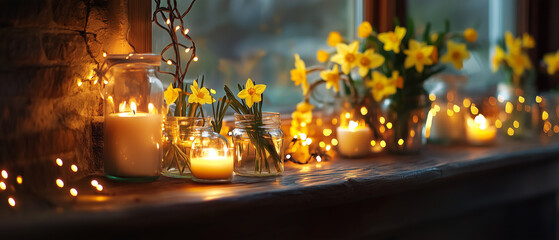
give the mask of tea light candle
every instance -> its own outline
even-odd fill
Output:
[[[466,136],[469,143],[473,145],[485,145],[490,144],[494,142],[496,137],[496,129],[493,125],[488,125],[486,118],[480,113],[475,119],[468,118],[467,121]]]
[[[232,151],[226,148],[223,150],[218,150],[211,148],[206,149],[202,149],[202,152],[199,157],[193,157],[190,159],[191,167],[191,171],[196,180],[208,180],[212,181],[219,180],[228,181],[232,178],[233,171],[234,159],[233,161]],[[224,153],[221,155],[217,153]]]
[[[160,168],[162,157],[162,129],[161,127],[163,120],[162,116],[158,114],[150,114],[143,112],[137,112],[134,104],[132,104],[132,111],[109,114],[106,118],[105,125],[105,161],[104,168],[106,175],[110,178],[137,178],[157,178],[160,173]]]
[[[357,122],[353,121],[349,121],[348,126],[341,126],[337,128],[338,145],[338,149],[339,153],[345,156],[350,157],[355,157],[364,156],[370,153],[371,147],[370,142],[372,138],[372,134],[370,129],[367,126],[361,125]]]

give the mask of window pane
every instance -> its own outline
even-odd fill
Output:
[[[268,85],[264,101],[268,111],[284,111],[292,109],[296,103],[302,100],[300,86],[295,87],[290,79],[289,70],[293,68],[294,60],[293,53],[299,53],[308,66],[316,63],[316,50],[327,49],[326,38],[330,31],[336,30],[345,36],[351,35],[355,24],[353,20],[355,7],[354,1],[321,0],[301,0],[297,1],[263,0],[232,1],[227,0],[205,0],[196,2],[186,21],[197,47],[197,54],[200,60],[192,65],[187,74],[187,81],[191,81],[199,75],[205,74],[206,86],[218,90],[218,96],[223,95],[223,83],[236,90],[236,84],[245,82],[249,78],[256,82]],[[153,29],[153,51],[158,54],[169,41],[166,33],[154,24]],[[186,9],[190,1],[180,1],[181,9]],[[173,80],[167,76],[160,76],[168,84]],[[170,67],[164,64],[162,70]],[[182,58],[187,58],[183,52]]]

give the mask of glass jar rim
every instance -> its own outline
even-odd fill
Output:
[[[123,64],[145,64],[149,66],[161,66],[161,56],[157,54],[149,53],[136,54],[130,53],[132,54],[111,54],[107,55],[106,59],[109,66],[113,66]]]

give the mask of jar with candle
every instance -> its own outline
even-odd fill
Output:
[[[162,162],[161,161],[162,175],[167,177],[178,178],[191,178],[192,176],[189,159],[192,143],[196,137],[199,137],[202,132],[211,132],[212,130],[211,122],[212,118],[210,117],[172,117],[176,123],[178,134],[175,144],[167,144],[170,148],[166,150],[165,155]]]
[[[197,182],[206,182],[210,183],[215,182],[230,182],[233,174],[233,149],[229,149],[227,139],[223,136],[212,131],[203,131],[192,141],[192,145],[190,151],[190,167],[193,177],[192,179]]]
[[[336,135],[338,139],[338,143],[337,147],[338,153],[345,157],[354,158],[368,156],[371,152],[372,148],[371,141],[373,137],[371,130],[366,124],[364,119],[358,114],[346,107],[344,108],[345,112],[340,113],[339,123],[340,123],[336,130]]]
[[[163,153],[162,144],[162,129],[165,107],[163,97],[164,89],[162,84],[155,74],[160,63],[160,56],[156,54],[130,54],[128,55],[107,55],[107,62],[110,67],[106,75],[107,81],[104,91],[104,112],[105,116],[104,129],[104,172],[109,179],[127,181],[154,181],[160,176]]]
[[[283,144],[283,132],[281,129],[281,121],[279,113],[267,112],[263,112],[261,117],[249,114],[242,115],[240,114],[235,114],[235,128],[232,134],[235,152],[234,167],[234,171],[236,175],[257,177],[266,176],[274,176],[281,175],[284,170],[283,153],[284,149]]]

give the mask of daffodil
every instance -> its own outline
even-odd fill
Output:
[[[491,59],[491,68],[493,72],[497,72],[497,71],[499,68],[501,62],[504,61],[505,57],[505,53],[503,49],[499,46],[495,46],[495,51]]]
[[[372,89],[372,93],[374,100],[378,102],[384,98],[385,96],[389,96],[395,93],[396,93],[396,88],[395,83],[392,79],[388,79],[385,75],[375,70],[372,74],[372,81],[367,82],[366,85],[370,88]]]
[[[261,84],[254,85],[254,84],[250,78],[249,78],[246,83],[245,85],[245,89],[239,92],[237,96],[242,99],[245,99],[246,102],[248,107],[251,108],[254,103],[257,103],[261,101],[261,95],[265,90],[267,85]]]
[[[446,54],[442,56],[441,61],[441,62],[448,63],[452,63],[455,68],[459,70],[463,68],[463,61],[470,58],[470,54],[466,48],[466,44],[458,44],[451,41],[447,41],[447,50]]]
[[[526,69],[530,69],[532,67],[531,64],[529,57],[525,54],[521,53],[517,54],[510,53],[505,56],[505,59],[508,65],[512,68],[515,75],[520,76],[523,74]]]
[[[427,65],[431,65],[433,62],[430,56],[432,54],[434,47],[432,46],[427,46],[423,43],[411,39],[409,42],[409,49],[403,51],[407,55],[404,63],[404,67],[407,68],[414,66],[417,72],[423,72],[424,66]]]
[[[403,89],[404,85],[404,81],[403,77],[399,76],[399,72],[397,71],[393,71],[392,74],[392,78],[391,76],[390,81],[392,81],[397,88],[402,89]]]
[[[292,119],[297,121],[299,123],[304,122],[308,124],[312,121],[312,110],[314,107],[313,105],[307,102],[303,101],[303,102],[297,104],[296,109],[297,110],[292,113]]]
[[[535,46],[535,41],[533,37],[529,34],[528,33],[524,33],[522,37],[522,46],[525,48],[534,48]]]
[[[189,97],[188,100],[189,103],[197,103],[202,105],[205,104],[210,104],[215,101],[206,87],[199,88],[197,81],[194,81],[192,85],[190,86],[192,93]]]
[[[383,47],[385,51],[389,51],[391,50],[395,52],[395,53],[399,53],[400,51],[400,47],[401,41],[404,37],[406,33],[406,28],[402,27],[396,26],[395,30],[389,32],[381,33],[378,35],[378,39],[384,44],[384,47]]]
[[[342,71],[345,74],[349,74],[349,73],[353,67],[354,68],[358,63],[358,50],[359,42],[355,41],[348,45],[341,43],[340,42],[337,46],[336,44],[337,54],[332,57],[332,61],[341,65]]]
[[[522,45],[522,43],[521,39],[518,39],[513,36],[511,32],[507,31],[505,34],[505,43],[507,47],[507,51],[510,53],[515,54],[520,54]]]
[[[307,93],[308,89],[308,83],[306,73],[306,69],[304,61],[301,60],[299,55],[295,53],[295,69],[290,70],[291,79],[295,84],[296,86],[301,85],[303,90],[303,94],[305,95]]]
[[[382,55],[375,53],[375,49],[367,49],[363,54],[359,53],[358,56],[359,59],[358,64],[359,69],[358,70],[359,75],[362,77],[366,76],[370,69],[373,69],[378,67],[384,63],[385,59]]]
[[[472,28],[467,28],[464,32],[464,38],[469,42],[475,42],[478,36],[477,31]]]
[[[367,21],[363,21],[358,28],[358,37],[362,38],[366,38],[370,36],[373,31],[371,24]]]
[[[173,88],[171,83],[168,88],[164,91],[164,98],[168,106],[169,105],[173,103],[174,103],[179,96],[179,94],[181,91],[181,89],[179,88]]]
[[[327,44],[330,46],[334,47],[338,44],[343,42],[343,38],[339,32],[333,31],[329,33],[327,40]]]
[[[330,56],[330,54],[324,50],[318,50],[317,53],[317,60],[320,62],[325,62],[329,60]]]
[[[552,75],[556,73],[559,68],[559,51],[558,51],[554,53],[549,53],[544,56],[544,61],[547,66],[547,71],[549,75]]]
[[[320,75],[323,80],[326,81],[326,88],[329,89],[333,87],[334,87],[334,91],[337,92],[339,91],[339,86],[340,76],[339,72],[338,65],[334,65],[333,69],[331,70],[325,70],[320,72]]]

